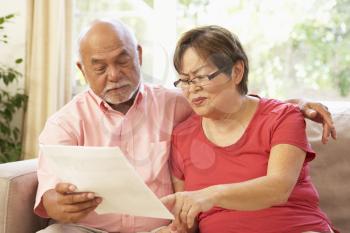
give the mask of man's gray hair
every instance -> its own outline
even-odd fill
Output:
[[[128,34],[131,40],[131,44],[136,48],[138,44],[135,34],[131,28],[120,20],[119,19],[111,18],[102,18],[100,19],[96,19],[90,22],[89,25],[84,28],[80,33],[77,40],[76,51],[78,61],[80,62],[82,61],[81,50],[81,42],[82,40],[95,24],[102,23],[110,24],[126,33],[127,36]]]

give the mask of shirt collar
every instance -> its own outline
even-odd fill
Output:
[[[94,92],[90,87],[88,90],[89,93],[95,101],[96,101],[100,108],[103,112],[110,111],[116,111],[110,107],[109,104],[96,94]],[[137,91],[136,97],[134,102],[132,106],[130,107],[132,108],[139,105],[144,97],[145,93],[145,90],[143,82],[140,82],[139,87]]]

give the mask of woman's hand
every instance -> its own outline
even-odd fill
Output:
[[[184,227],[182,228],[181,229],[175,226],[174,223],[172,223],[167,226],[162,227],[152,231],[150,232],[155,233],[191,233],[186,230],[188,229]]]
[[[155,233],[178,233],[173,231],[172,231],[170,227],[171,226],[166,226],[164,227],[163,227],[155,231]],[[154,232],[153,230],[152,232]]]
[[[213,188],[211,187],[205,189],[189,192],[179,192],[166,196],[161,199],[162,202],[171,209],[175,217],[175,221],[173,222],[173,226],[182,228],[181,227],[184,223],[188,228],[192,228],[195,222],[196,218],[200,212],[204,212],[210,210],[214,205],[214,201],[215,197],[214,196],[215,192]]]

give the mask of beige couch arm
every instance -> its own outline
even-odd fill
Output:
[[[325,211],[337,229],[341,232],[350,232],[350,162],[350,102],[324,102],[331,112],[333,116],[334,123],[337,130],[338,139],[336,141],[332,140],[326,145],[321,144],[322,126],[313,122],[308,122],[307,127],[308,138],[317,154],[316,159],[311,162],[311,175],[313,182],[317,188],[320,196],[320,205],[322,210]]]
[[[12,163],[0,164],[0,233],[30,233],[35,232],[47,226],[47,220],[39,217],[33,213],[33,209],[37,185],[37,177],[36,173],[37,165],[37,160],[27,160]]]

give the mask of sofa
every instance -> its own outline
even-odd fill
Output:
[[[326,145],[321,144],[321,139],[322,129],[321,125],[307,121],[307,132],[309,140],[317,154],[316,159],[311,162],[311,177],[318,190],[320,197],[320,203],[321,207],[328,215],[337,229],[344,233],[350,232],[350,102],[324,102],[329,108],[333,115],[334,121],[338,134],[338,138],[336,141],[332,140]],[[48,220],[39,217],[33,214],[33,208],[37,184],[36,172],[37,164],[37,159],[4,164],[0,164],[0,233],[31,233],[43,228],[48,225]]]

